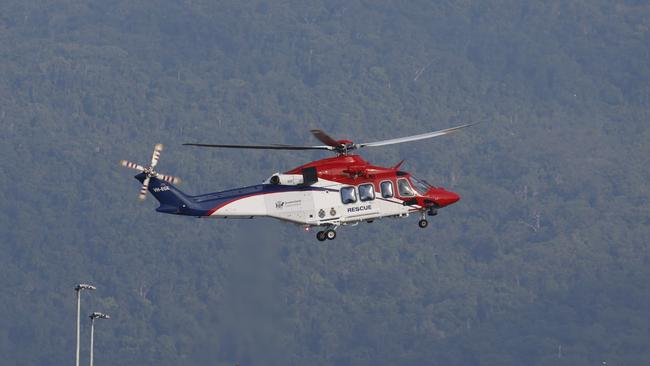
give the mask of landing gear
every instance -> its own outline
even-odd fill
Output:
[[[319,231],[316,236],[318,241],[323,241],[327,240],[326,236],[324,231]]]
[[[427,227],[428,225],[428,221],[425,219],[421,219],[420,221],[419,219],[418,226],[423,229]]]
[[[336,239],[336,231],[333,229],[329,229],[324,231],[319,231],[316,236],[319,241],[332,240]]]

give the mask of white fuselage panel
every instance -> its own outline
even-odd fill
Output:
[[[380,193],[376,192],[376,199],[363,202],[359,201],[348,204],[343,204],[341,199],[340,188],[350,186],[320,179],[317,183],[313,184],[306,190],[302,190],[297,186],[296,191],[266,192],[249,196],[244,196],[234,199],[218,208],[211,216],[233,218],[268,216],[274,218],[299,224],[310,225],[339,225],[371,220],[382,217],[399,216],[405,216],[410,212],[418,210],[420,206],[404,206],[401,200],[394,198],[380,198]]]

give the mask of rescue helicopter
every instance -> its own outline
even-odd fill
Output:
[[[260,184],[211,193],[192,196],[184,193],[175,186],[182,182],[179,178],[157,172],[156,168],[163,148],[162,144],[156,144],[149,167],[122,160],[120,165],[139,171],[135,178],[142,183],[139,199],[144,200],[148,191],[161,203],[156,212],[178,215],[230,219],[269,217],[300,225],[306,230],[319,227],[316,237],[320,241],[336,239],[338,227],[366,222],[370,223],[379,218],[403,218],[413,214],[419,214],[418,226],[425,229],[428,225],[427,216],[435,216],[441,208],[451,205],[461,199],[458,194],[433,185],[407,172],[400,170],[403,160],[392,167],[382,167],[371,164],[353,152],[362,148],[377,147],[409,142],[443,136],[473,125],[466,124],[456,127],[404,137],[365,143],[355,143],[350,140],[337,140],[321,130],[315,129],[310,132],[324,145],[304,146],[278,144],[254,145],[188,143],[182,145],[209,148],[254,149],[277,150],[324,150],[332,152],[337,156],[311,162],[282,173],[274,173]]]

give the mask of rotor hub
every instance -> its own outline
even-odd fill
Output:
[[[340,145],[336,146],[335,146],[333,150],[340,156],[346,156],[350,153],[349,152],[357,148],[357,145],[352,142],[353,141],[347,140],[340,140]]]
[[[158,173],[152,167],[148,167],[143,170],[143,173],[147,175],[147,177],[151,178],[156,177]]]

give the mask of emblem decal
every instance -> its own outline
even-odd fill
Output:
[[[331,216],[335,216],[336,214],[336,210],[333,208],[331,208],[330,213]]]
[[[300,200],[295,200],[293,201],[276,201],[275,204],[276,209],[281,209],[287,207],[300,206],[302,201]]]
[[[318,215],[320,218],[324,218],[325,216],[325,210],[321,209],[318,214]]]

